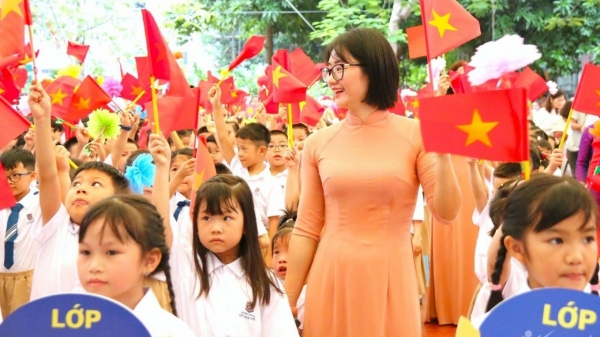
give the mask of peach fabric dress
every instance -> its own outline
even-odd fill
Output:
[[[306,140],[302,156],[301,177],[301,195],[298,218],[294,233],[320,241],[308,277],[305,307],[304,337],[338,336],[342,337],[387,336],[422,336],[417,281],[412,253],[410,230],[419,184],[423,186],[426,200],[435,215],[432,205],[435,183],[435,155],[425,153],[420,132],[419,122],[385,112],[374,112],[363,122],[351,114],[342,122],[317,132]]]

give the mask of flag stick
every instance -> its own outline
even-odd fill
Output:
[[[151,89],[153,110],[154,119],[154,123],[155,133],[159,133],[160,131],[159,123],[158,110],[157,97],[155,85],[155,77],[153,76],[152,75],[150,79],[151,83],[150,82]]]
[[[568,129],[570,125],[571,119],[572,119],[573,109],[571,109],[569,113],[561,139],[559,146],[559,150],[562,150],[564,146],[565,141]]]
[[[38,83],[37,69],[36,60],[36,56],[33,39],[33,30],[32,25],[28,25],[28,29],[29,39],[30,44],[32,53],[33,73],[35,82]]]
[[[288,117],[287,125],[288,145],[292,150],[293,148],[293,143],[294,145],[293,138],[293,133],[292,108],[292,104],[288,103],[287,107]]]
[[[217,86],[220,86],[221,84],[225,79],[225,78],[232,72],[228,70],[221,78],[217,84]]]
[[[529,160],[527,160],[521,162],[521,166],[523,178],[526,181],[530,179],[530,164]]]
[[[146,93],[145,90],[142,90],[138,96],[126,107],[125,111],[127,111],[134,107],[141,97]]]

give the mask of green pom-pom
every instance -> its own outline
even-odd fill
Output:
[[[100,135],[104,139],[113,139],[118,137],[120,133],[120,119],[118,115],[114,113],[112,113],[105,109],[98,109],[90,114],[88,124],[88,131],[90,136],[97,139]]]

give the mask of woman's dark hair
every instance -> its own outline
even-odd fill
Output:
[[[519,240],[523,240],[526,233],[530,231],[538,233],[551,228],[560,222],[583,211],[584,219],[582,226],[592,220],[597,219],[597,206],[591,195],[581,183],[569,177],[557,177],[545,174],[537,174],[531,176],[530,180],[514,186],[508,195],[499,190],[490,207],[490,216],[492,216],[492,209],[503,210],[501,215],[497,216],[495,222],[502,223],[502,236],[490,282],[495,285],[499,284],[505,259],[508,251],[504,243],[506,236]],[[491,291],[486,311],[489,311],[503,300],[501,289]]]
[[[127,194],[131,193],[129,182],[122,173],[112,166],[102,162],[95,161],[91,161],[79,166],[73,175],[74,180],[81,172],[89,170],[93,170],[105,173],[110,177],[113,187],[115,194]]]
[[[129,195],[122,195],[108,198],[101,201],[92,206],[85,215],[80,225],[79,234],[79,244],[84,240],[88,228],[94,221],[102,219],[103,223],[102,234],[108,227],[121,242],[125,242],[130,239],[139,244],[143,255],[156,248],[161,251],[161,260],[155,270],[149,274],[153,275],[161,271],[165,273],[167,286],[171,302],[170,303],[173,314],[177,315],[175,304],[175,298],[170,274],[169,253],[164,232],[165,230],[161,216],[153,205],[141,196]]]
[[[559,111],[559,115],[560,114],[562,118],[567,119],[570,113],[572,107],[572,103],[574,103],[570,100],[567,100],[563,106]]]
[[[448,69],[450,72],[450,70],[455,71],[459,71],[457,70],[461,67],[464,67],[468,62],[464,60],[458,60],[454,62],[453,62]]]
[[[327,64],[333,51],[335,51],[338,59],[346,63],[358,63],[369,80],[367,94],[363,102],[382,110],[393,108],[398,99],[399,75],[399,70],[396,56],[388,40],[377,30],[370,28],[354,28],[334,39],[325,49],[324,56],[325,63]],[[356,62],[350,62],[352,58]]]
[[[258,300],[264,304],[269,304],[271,296],[271,287],[279,293],[283,293],[275,280],[275,276],[269,273],[263,259],[259,244],[257,225],[252,194],[249,186],[242,178],[231,175],[218,175],[203,183],[197,192],[193,212],[193,252],[196,271],[200,278],[200,289],[199,296],[208,295],[211,286],[207,269],[207,256],[210,251],[202,244],[199,238],[198,223],[198,216],[201,211],[213,215],[221,215],[227,211],[236,211],[235,204],[239,205],[240,210],[243,214],[244,225],[242,238],[239,243],[239,257],[241,261],[241,265],[246,275],[246,279],[252,290],[252,298],[251,307],[254,308]]]
[[[552,112],[553,108],[552,101],[553,100],[562,96],[563,97],[565,96],[563,92],[559,90],[553,95],[549,94],[546,99],[543,106],[547,112]]]

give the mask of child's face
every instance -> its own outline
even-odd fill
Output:
[[[275,243],[273,251],[272,266],[273,264],[274,271],[277,277],[282,280],[285,280],[286,275],[287,271],[287,259],[289,239],[285,236],[278,239]]]
[[[197,226],[200,243],[213,253],[225,264],[235,261],[239,256],[239,246],[244,230],[244,215],[238,203],[234,202],[234,210],[227,210],[224,206],[223,215],[211,215],[205,212],[205,205],[200,205],[200,211],[197,218]]]
[[[58,131],[53,131],[51,137],[52,135],[52,139],[53,141],[57,140],[60,141],[60,140],[62,136],[63,132],[56,130]]]
[[[75,177],[67,194],[64,203],[72,221],[77,224],[81,223],[82,219],[89,208],[96,203],[115,194],[115,192],[112,181],[109,175],[101,171],[89,169],[81,172]]]
[[[120,157],[119,162],[117,165],[117,169],[118,169],[122,172],[126,171],[125,170],[125,164],[131,153],[138,150],[137,146],[134,144],[130,143],[126,143],[124,151],[122,154],[121,159]]]
[[[212,142],[208,142],[207,145],[208,150],[215,164],[220,163],[222,163],[224,159],[222,154],[217,144]]]
[[[228,123],[226,124],[229,138],[230,141],[232,146],[234,147],[237,145],[236,140],[236,133],[234,129],[234,126],[230,123]]]
[[[23,163],[19,162],[15,168],[9,170],[5,170],[11,189],[13,195],[17,201],[19,201],[26,196],[30,189],[30,185],[35,178],[36,172],[32,170],[31,171],[24,167]]]
[[[285,136],[278,134],[271,136],[271,142],[269,143],[268,150],[266,154],[266,158],[270,165],[275,167],[277,166],[281,166],[285,165],[285,161],[283,156],[288,147],[287,143],[287,139]]]
[[[293,131],[294,145],[297,146],[299,146],[297,145],[304,142],[304,141],[308,136],[305,129],[301,128],[294,128]]]
[[[508,249],[518,260],[524,264],[529,275],[528,283],[532,289],[548,287],[557,287],[578,290],[583,290],[591,279],[597,263],[598,250],[596,242],[597,237],[595,219],[590,219],[583,227],[584,213],[580,212],[537,234],[532,231],[526,233],[522,242],[509,236],[505,241]]]
[[[257,147],[251,140],[236,138],[238,150],[238,156],[241,163],[244,168],[247,168],[256,164],[264,160],[266,149],[266,147],[264,146]]]
[[[193,174],[192,174],[185,177],[180,185],[178,186],[177,191],[189,199],[191,192],[193,184]],[[172,180],[181,166],[188,160],[192,158],[186,156],[178,155],[174,159],[171,165],[170,172],[170,180]]]
[[[161,258],[160,251],[156,249],[143,256],[140,245],[130,239],[122,243],[108,226],[104,226],[104,219],[98,219],[93,222],[88,229],[85,236],[79,245],[78,266],[78,273],[81,284],[87,292],[109,297],[133,309],[143,296],[143,288],[144,274],[149,274],[155,269]],[[124,232],[121,236],[127,236]]]
[[[193,137],[187,136],[182,136],[181,138],[180,136],[181,143],[182,141],[183,146],[188,147],[190,147],[190,142],[192,138]],[[193,144],[192,145],[193,147]]]

